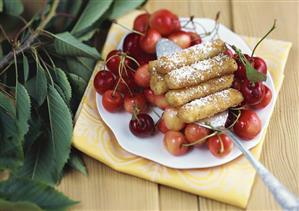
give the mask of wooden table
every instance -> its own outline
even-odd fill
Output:
[[[271,26],[274,19],[278,19],[278,27],[270,37],[276,39],[291,41],[293,45],[286,68],[286,75],[271,121],[262,153],[261,162],[292,191],[299,195],[298,175],[299,171],[299,142],[298,138],[299,134],[299,90],[298,86],[299,76],[299,13],[299,3],[295,1],[231,1],[227,0],[219,1],[201,1],[193,0],[189,1],[179,0],[156,1],[149,0],[145,7],[150,13],[160,8],[168,8],[180,16],[187,16],[194,15],[200,17],[207,17],[214,18],[217,11],[221,11],[221,22],[239,34],[254,36],[262,36]],[[74,199],[82,201],[72,209],[77,210],[193,210],[237,210],[237,208],[208,199],[177,190],[117,172],[95,160],[85,156],[85,160],[89,173],[88,178],[76,172],[66,175],[58,189]],[[248,206],[248,210],[269,210],[280,209],[259,178],[257,177]]]

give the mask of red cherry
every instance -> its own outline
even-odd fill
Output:
[[[141,137],[146,137],[154,134],[155,129],[155,125],[153,120],[152,117],[147,114],[143,113],[141,113],[137,115],[136,118],[132,118],[130,121],[129,126],[130,131],[136,136]]]
[[[145,89],[144,91],[144,95],[146,99],[149,103],[154,105],[155,103],[155,96],[154,92],[150,89]]]
[[[251,82],[247,80],[244,80],[241,86],[241,92],[244,98],[246,104],[251,105],[259,104],[265,95],[265,87],[262,82]]]
[[[128,72],[124,72],[122,78],[122,79],[118,76],[116,81],[115,86],[117,85],[117,91],[118,91],[124,94],[128,94],[128,93],[137,91],[138,89],[138,87],[136,83],[135,84],[134,76],[134,72],[129,70],[126,71]],[[118,80],[120,82],[117,84]]]
[[[190,46],[192,41],[191,37],[189,33],[184,31],[179,31],[172,33],[168,38],[174,42],[179,46],[184,49],[185,48],[191,47]]]
[[[181,27],[180,24],[179,18],[174,14],[170,11],[166,9],[160,9],[152,14],[149,21],[150,23],[150,27],[157,30],[162,36],[167,36],[174,32],[179,31]]]
[[[142,65],[146,64],[150,61],[156,60],[156,58],[157,58],[155,54],[148,54],[144,52],[143,52],[137,56],[135,56],[136,59],[140,65]]]
[[[146,31],[149,26],[149,21],[150,15],[147,13],[143,13],[145,14],[142,14],[136,17],[134,21],[133,28],[133,29],[142,33],[146,32]]]
[[[146,33],[145,35],[140,37],[139,44],[142,50],[150,54],[155,53],[156,47],[157,42],[158,42],[161,37],[160,33],[157,30],[150,28]]]
[[[165,95],[155,95],[155,99],[154,101],[156,106],[163,110],[165,110],[165,109],[170,107],[166,99]]]
[[[112,50],[107,56],[106,60],[106,64],[107,68],[115,74],[118,75],[119,73],[119,67],[121,59],[121,51],[119,50]],[[130,61],[127,57],[124,62],[127,66],[132,66],[131,59]]]
[[[241,110],[241,114],[235,125],[233,126],[233,130],[236,135],[245,140],[250,140],[257,136],[261,130],[262,126],[261,120],[255,112],[251,110]]]
[[[139,93],[134,96],[126,95],[124,99],[124,107],[127,112],[132,113],[133,113],[134,109],[134,105],[139,111],[140,112],[145,112],[147,109],[147,103],[145,98],[143,94]]]
[[[255,105],[250,106],[255,109],[260,109],[264,108],[271,102],[272,96],[272,92],[266,85],[265,88],[265,95],[261,101],[261,102]]]
[[[115,78],[112,72],[106,71],[107,70],[102,70],[97,73],[94,79],[94,88],[96,89],[97,93],[101,94],[101,95],[106,91],[110,89],[112,89],[115,84]]]
[[[202,43],[202,39],[201,39],[200,35],[194,32],[188,32],[191,38],[191,45],[190,46],[196,45]]]
[[[266,63],[262,58],[258,57],[252,57],[251,62],[252,65],[257,71],[262,73],[266,75],[267,73],[267,67]]]
[[[192,143],[197,141],[209,135],[210,131],[210,130],[199,125],[194,123],[190,123],[192,124],[187,124],[184,131],[185,136],[188,142],[188,143]],[[199,146],[201,146],[201,144],[196,144]]]
[[[234,54],[233,53],[230,49],[226,49],[224,52],[224,54],[232,58],[233,58]]]
[[[158,123],[158,125],[157,125],[159,130],[161,133],[165,133],[169,131],[169,128],[167,128],[165,120],[162,118],[161,118]]]
[[[167,131],[165,135],[163,140],[164,142],[165,148],[166,146],[167,151],[173,155],[178,156],[183,155],[187,153],[189,149],[189,147],[183,145],[188,143],[185,137],[181,132],[173,131]]]
[[[126,36],[123,43],[123,51],[134,57],[142,52],[142,50],[139,45],[139,40],[141,36],[142,35],[140,35],[136,33],[132,32],[127,35]]]
[[[225,134],[221,134],[219,135],[215,135],[211,137],[207,140],[208,146],[209,149],[212,154],[217,157],[223,157],[227,155],[232,151],[233,147],[233,143],[231,139]]]
[[[148,88],[150,84],[150,74],[148,68],[148,64],[143,64],[145,65],[140,66],[136,71],[134,75],[135,83],[141,87],[146,88]]]
[[[105,109],[110,112],[114,112],[120,110],[123,103],[123,99],[120,93],[117,91],[114,92],[113,90],[107,90],[104,94],[102,98],[102,104]]]

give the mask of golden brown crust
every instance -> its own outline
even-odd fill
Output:
[[[181,106],[195,99],[201,98],[230,87],[232,83],[234,78],[233,74],[229,74],[231,75],[227,75],[207,81],[198,85],[182,89],[176,90],[171,90],[166,93],[166,99],[170,105],[176,107]]]
[[[151,76],[150,79],[150,87],[153,91],[155,95],[159,95],[163,94],[168,91],[168,88],[166,83],[164,79],[164,76],[156,71],[155,66],[156,61],[153,61],[149,62],[149,71]]]
[[[230,88],[207,96],[190,102],[186,104],[179,108],[178,115],[179,118],[186,123],[190,123],[210,117],[216,114],[224,111],[231,107],[237,106],[239,104],[243,101],[243,96],[238,90]]]
[[[223,54],[218,55],[209,59],[195,63],[189,66],[185,66],[174,70],[165,75],[164,79],[169,89],[179,89],[196,85],[211,79],[214,78],[219,77],[223,75],[230,74],[237,70],[237,65],[235,60]]]
[[[184,66],[193,64],[193,63],[213,57],[226,50],[227,49],[224,42],[219,39],[218,39],[211,41],[196,45],[178,52],[176,52],[171,55],[167,56],[163,56],[157,60],[156,59],[155,67],[157,71],[163,74],[165,74],[171,71],[171,70],[179,68]]]

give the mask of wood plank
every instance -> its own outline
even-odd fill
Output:
[[[169,210],[184,210],[193,211],[198,210],[198,203],[197,196],[171,188],[160,185],[159,189],[160,211]],[[183,1],[168,1],[149,0],[145,7],[147,11],[152,12],[153,12],[161,8],[166,8],[170,10],[179,16],[190,16],[190,14],[189,9],[190,9],[189,5],[190,3]]]
[[[276,107],[271,120],[262,154],[261,160],[270,171],[275,175],[293,192],[299,193],[297,173],[299,169],[298,162],[299,145],[297,139],[299,133],[297,128],[299,116],[299,109],[298,105],[299,99],[299,93],[297,83],[299,77],[298,68],[298,36],[295,31],[296,29],[298,33],[299,21],[298,13],[299,9],[298,2],[294,1],[281,2],[277,1],[270,3],[265,1],[261,2],[249,2],[233,1],[233,17],[235,32],[252,36],[262,36],[271,26],[275,18],[278,19],[278,27],[270,37],[278,39],[293,41],[293,48],[289,56],[284,83],[280,93]],[[278,209],[278,205],[274,201],[271,195],[262,183],[260,179],[257,179],[249,202],[248,209],[257,209],[261,210],[265,209],[269,210]]]
[[[156,184],[139,178],[117,172],[101,163],[84,155],[84,159],[88,169],[89,175],[86,177],[79,173],[73,171],[66,175],[59,187],[59,190],[63,192],[70,197],[81,202],[81,203],[73,208],[73,210],[151,210],[159,210],[159,202],[158,189]]]

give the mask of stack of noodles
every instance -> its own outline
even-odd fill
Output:
[[[178,117],[184,122],[189,123],[204,119],[215,115],[239,104],[243,101],[243,96],[237,89],[230,88],[233,82],[234,73],[237,69],[237,65],[234,59],[224,54],[227,49],[225,44],[222,40],[218,39],[212,41],[206,42],[172,54],[168,56],[163,56],[157,60],[153,61],[149,63],[149,69],[151,74],[150,87],[156,95],[165,94],[166,99],[171,106],[178,109]]]

